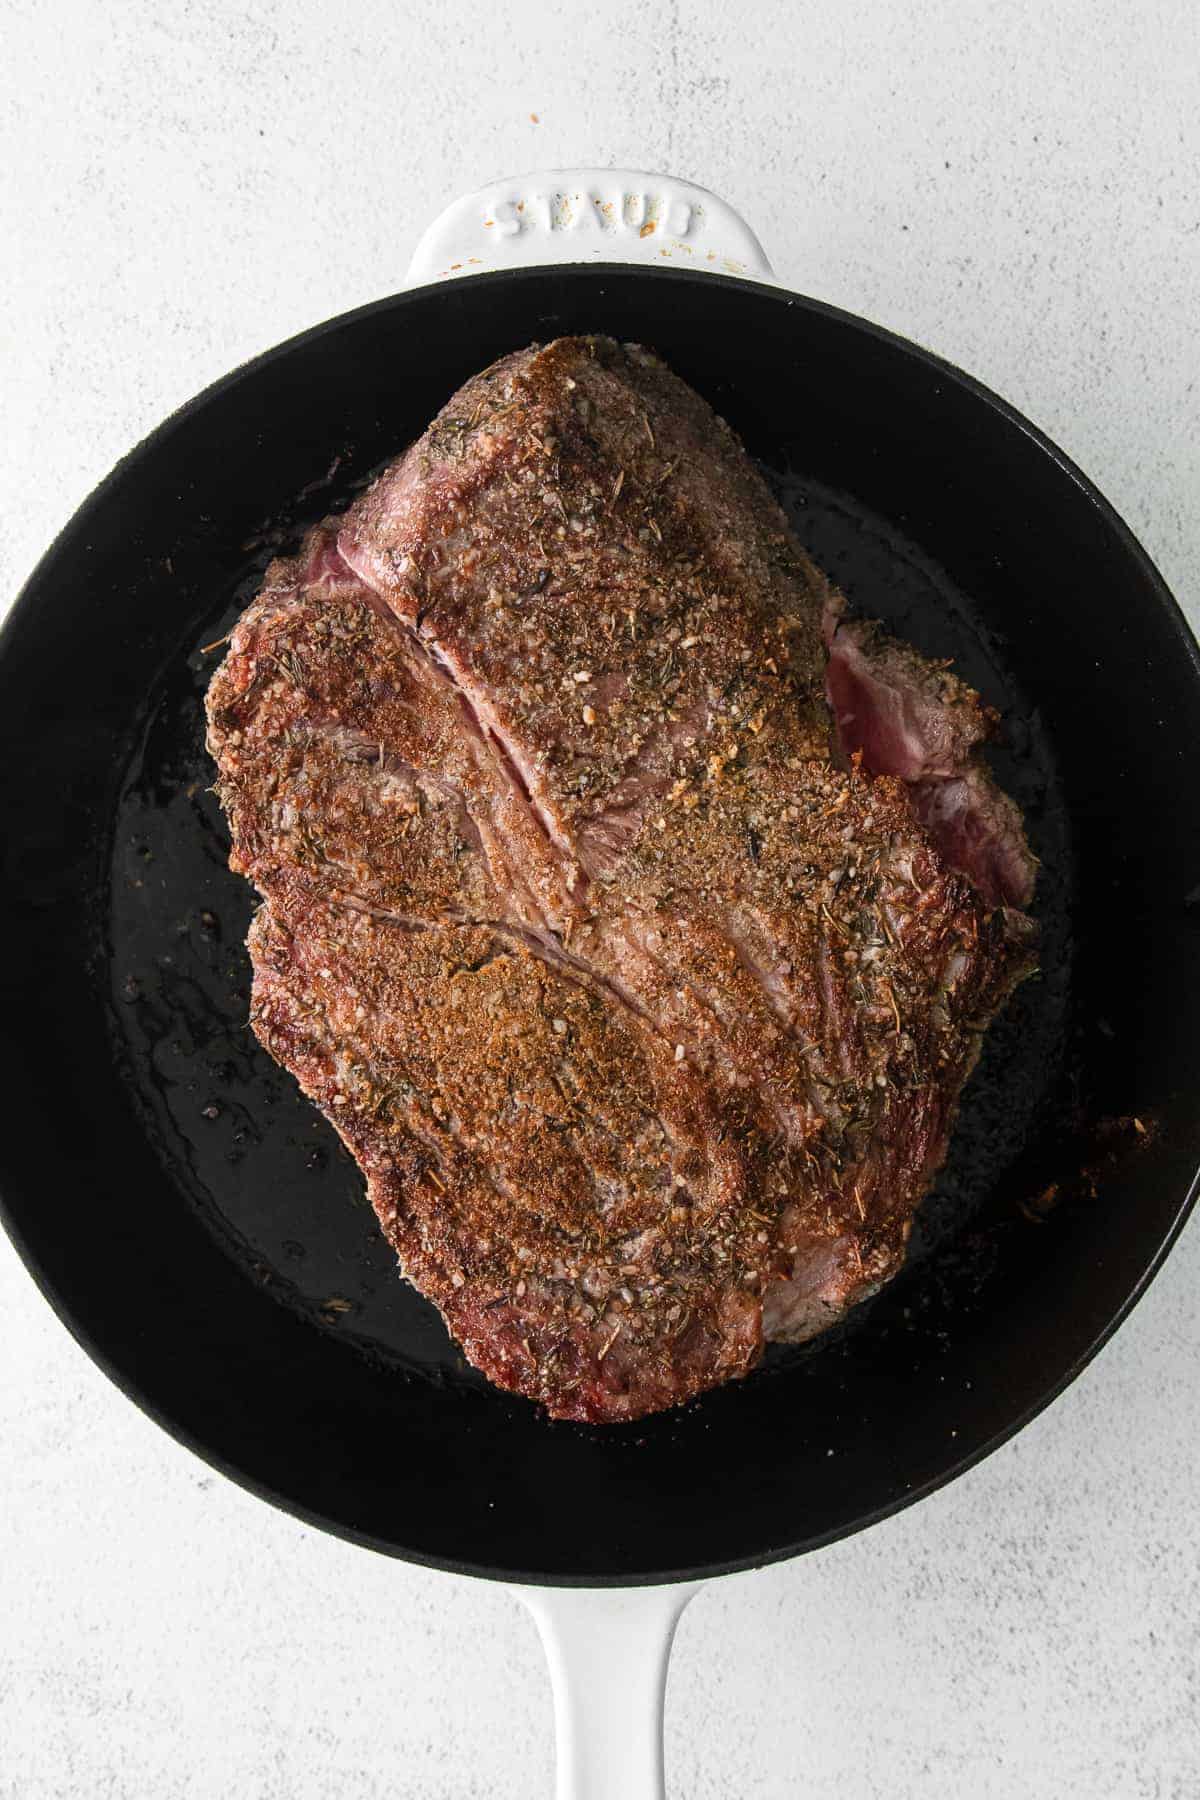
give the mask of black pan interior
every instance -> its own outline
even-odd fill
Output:
[[[10,1129],[0,1150],[0,1175],[14,1233],[69,1324],[162,1421],[239,1479],[338,1531],[403,1555],[534,1580],[637,1580],[762,1561],[825,1541],[917,1495],[979,1454],[1061,1386],[1138,1289],[1176,1225],[1199,1157],[1196,1030],[1200,1022],[1200,919],[1186,899],[1200,879],[1200,827],[1176,802],[1200,776],[1200,691],[1193,646],[1153,570],[1103,504],[1026,426],[954,371],[857,321],[774,292],[707,277],[570,270],[480,280],[402,297],[311,333],[204,395],[125,462],[53,548],[8,627],[0,655],[9,943],[23,947],[4,974]],[[905,1276],[842,1330],[805,1353],[772,1353],[760,1375],[672,1416],[606,1432],[551,1424],[470,1372],[426,1303],[397,1283],[350,1159],[246,1029],[248,888],[230,874],[202,747],[201,697],[222,637],[276,551],[356,490],[482,362],[533,338],[597,328],[652,343],[730,417],[781,492],[802,537],[860,610],[886,618],[931,654],[952,655],[1009,723],[999,772],[1024,805],[1044,868],[1039,894],[1044,970],[992,1034]]]

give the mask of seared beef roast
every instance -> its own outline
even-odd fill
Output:
[[[1015,806],[992,785],[977,748],[995,720],[960,681],[869,627],[841,622],[841,599],[809,560],[731,430],[650,352],[599,338],[564,340],[509,356],[466,384],[425,434],[352,508],[272,567],[209,689],[210,742],[239,869],[264,897],[251,931],[254,1031],[329,1118],[357,1159],[404,1274],[437,1305],[467,1356],[495,1382],[545,1404],[555,1418],[615,1422],[667,1407],[753,1367],[765,1336],[799,1341],[821,1331],[895,1273],[989,1020],[1030,964],[1032,865]]]

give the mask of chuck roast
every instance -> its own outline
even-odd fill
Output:
[[[977,749],[995,720],[963,684],[873,628],[841,621],[842,600],[802,550],[731,429],[649,351],[586,337],[511,354],[467,383],[414,445],[352,507],[271,568],[209,689],[210,745],[232,834],[232,862],[264,899],[250,931],[255,1033],[330,1120],[356,1158],[403,1274],[434,1302],[473,1364],[562,1419],[615,1422],[665,1408],[752,1368],[767,1337],[799,1341],[822,1331],[899,1269],[916,1207],[944,1157],[958,1097],[990,1020],[1030,964],[1032,864],[1015,806],[993,786]]]

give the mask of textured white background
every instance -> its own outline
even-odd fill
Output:
[[[743,6],[708,0],[469,5],[466,0],[82,5],[5,0],[0,123],[4,361],[0,606],[93,483],[165,413],[229,367],[302,327],[394,289],[425,220],[457,192],[503,172],[574,163],[663,167],[710,185],[744,208],[787,280],[935,346],[1005,393],[1080,459],[1143,538],[1194,620],[1200,621],[1200,441],[1196,336],[1200,267],[1200,45],[1194,0],[870,0]],[[1200,1226],[1193,1225],[1132,1322],[1063,1400],[991,1461],[915,1511],[805,1562],[712,1586],[684,1616],[668,1691],[668,1758],[673,1795],[915,1800],[1189,1797],[1200,1794]],[[533,1626],[504,1592],[396,1565],[312,1533],[215,1477],[129,1407],[71,1344],[3,1244],[0,1266],[0,1795],[270,1800],[527,1799],[551,1791],[550,1703]]]

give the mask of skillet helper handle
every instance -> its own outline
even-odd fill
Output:
[[[556,1800],[665,1800],[663,1749],[663,1713],[668,1662],[678,1619],[703,1583],[619,1590],[519,1588],[513,1590],[535,1618],[547,1657],[554,1699],[557,1747]]]
[[[485,271],[582,262],[619,262],[696,269],[774,282],[774,272],[754,232],[734,208],[709,191],[675,177],[632,170],[572,169],[547,171],[496,181],[454,202],[426,229],[413,254],[405,281],[410,287]]]

